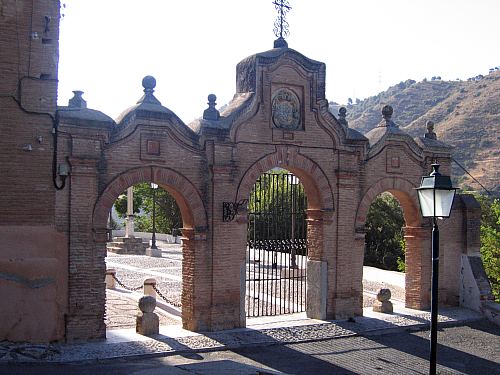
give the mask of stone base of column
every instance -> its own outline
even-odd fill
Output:
[[[307,294],[306,313],[308,318],[317,319],[326,319],[327,282],[327,262],[322,261],[307,260]]]
[[[112,240],[114,241],[107,244],[107,251],[119,254],[123,254],[144,255],[146,251],[147,244],[143,243],[141,238],[137,237],[117,237]]]
[[[152,257],[162,257],[162,253],[161,249],[159,249],[147,248],[145,252],[146,255]]]

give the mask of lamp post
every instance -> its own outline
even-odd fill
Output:
[[[422,216],[432,218],[433,222],[432,237],[432,272],[431,295],[431,321],[430,334],[431,338],[430,343],[430,367],[429,374],[436,375],[437,324],[438,310],[438,291],[439,269],[439,231],[437,223],[437,218],[449,218],[456,189],[452,185],[451,180],[449,176],[444,176],[439,173],[439,164],[436,163],[431,165],[433,169],[430,175],[422,177],[421,184],[417,189]]]
[[[153,223],[152,232],[151,249],[156,250],[158,249],[156,245],[156,229],[155,225],[156,217],[156,191],[158,187],[158,185],[154,183],[151,183],[151,187],[153,190],[153,206],[152,219]]]

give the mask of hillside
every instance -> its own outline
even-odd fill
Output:
[[[381,121],[381,108],[386,104],[392,105],[394,109],[393,119],[400,127],[414,137],[424,135],[426,120],[435,121],[435,131],[439,139],[454,146],[453,157],[489,190],[500,194],[500,71],[497,70],[484,77],[478,76],[466,81],[444,81],[437,79],[418,82],[411,80],[400,83],[377,95],[347,106],[349,126],[363,133],[368,132]],[[480,186],[464,173],[458,166],[454,164],[453,171],[457,185],[467,190],[481,190]],[[330,102],[330,110],[337,116],[339,105]]]

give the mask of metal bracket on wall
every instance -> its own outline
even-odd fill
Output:
[[[223,222],[231,222],[235,217],[238,213],[240,207],[248,204],[248,199],[243,199],[238,202],[223,202]]]

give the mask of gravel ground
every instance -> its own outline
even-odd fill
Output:
[[[158,258],[136,255],[119,255],[112,253],[108,253],[107,262],[114,263],[111,267],[116,269],[118,279],[128,286],[134,288],[141,287],[145,278],[152,277],[156,279],[158,289],[166,298],[169,303],[177,307],[181,307],[182,282],[173,280],[166,275],[182,278],[182,250],[180,244],[170,244],[160,243],[162,250],[162,257]],[[246,283],[250,293],[246,297],[245,305],[250,316],[260,316],[271,315],[275,311],[286,313],[305,310],[305,292],[299,293],[299,297],[294,297],[293,301],[286,297],[289,286],[289,279],[282,280],[252,281]],[[363,307],[369,307],[373,305],[377,291],[381,288],[390,288],[393,303],[404,303],[405,297],[404,288],[382,282],[363,280]],[[260,287],[261,292],[267,290],[273,290],[273,295],[284,300],[284,304],[281,308],[275,304],[273,298],[268,301],[261,298],[254,298],[253,293],[255,288],[258,292]],[[275,270],[264,270],[262,274],[259,270],[262,265],[254,266],[250,271],[250,278],[269,277],[278,277]],[[299,287],[305,283],[299,279],[292,279],[294,283],[290,283],[290,288],[296,290],[304,290]],[[134,267],[143,272],[138,272],[132,269],[121,268],[119,265]],[[298,304],[294,309],[290,308],[289,303]],[[128,322],[128,326],[135,326],[135,318],[133,323]],[[110,299],[107,305],[114,303],[114,299]],[[112,323],[114,327],[123,323]],[[165,278],[158,274],[166,274]],[[156,274],[147,274],[151,271]],[[249,272],[247,268],[247,278]]]

